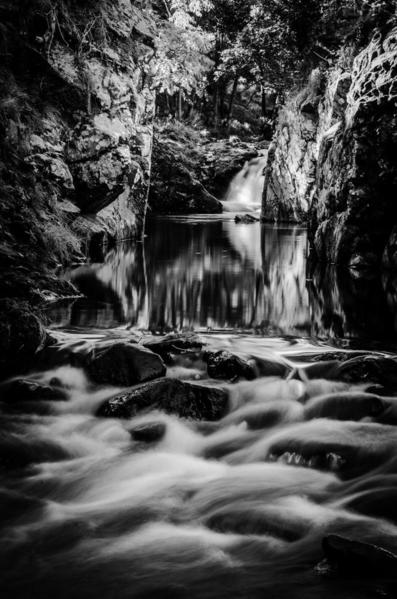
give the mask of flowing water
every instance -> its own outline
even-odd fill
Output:
[[[326,576],[316,567],[323,558],[323,539],[332,533],[397,553],[397,428],[397,386],[393,372],[386,377],[389,384],[330,376],[336,364],[331,353],[336,346],[361,358],[357,349],[394,350],[396,337],[395,302],[392,282],[376,278],[358,279],[342,272],[308,272],[304,228],[235,224],[231,212],[221,217],[162,218],[148,224],[144,243],[125,242],[110,251],[102,262],[81,266],[64,273],[86,296],[54,307],[48,312],[59,344],[51,348],[29,379],[61,388],[65,396],[57,401],[28,399],[22,392],[1,404],[0,450],[1,493],[0,596],[9,598],[198,598],[330,598],[396,597],[396,574],[379,566],[383,556],[359,557],[359,569]],[[97,417],[96,411],[121,389],[93,383],[75,363],[65,358],[67,348],[75,348],[104,337],[141,340],[150,334],[197,330],[209,350],[227,349],[259,366],[269,361],[286,369],[284,376],[260,376],[254,380],[211,381],[229,391],[228,410],[219,422],[196,422],[153,409],[126,419]],[[209,382],[201,353],[175,354],[167,375],[187,380]],[[134,440],[134,427],[160,423],[165,434],[152,442]]]
[[[263,186],[264,186],[264,172],[267,162],[267,151],[263,151],[258,157],[246,162],[242,170],[238,172],[229,185],[223,205],[224,211],[229,212],[237,212],[241,211],[252,212],[259,211],[261,207]]]

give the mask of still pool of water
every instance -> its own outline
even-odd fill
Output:
[[[253,332],[271,337],[288,336],[328,341],[335,345],[349,345],[353,347],[394,346],[397,339],[397,324],[395,316],[397,303],[396,281],[383,278],[378,274],[359,277],[345,269],[309,269],[307,263],[307,232],[301,227],[234,223],[234,215],[159,218],[148,222],[144,243],[122,242],[106,255],[103,262],[90,264],[68,271],[66,275],[86,297],[57,306],[50,311],[55,327],[110,328],[122,325],[155,332],[175,330],[191,330],[210,331],[227,330]]]

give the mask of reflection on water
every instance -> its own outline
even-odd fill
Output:
[[[176,329],[256,329],[268,335],[289,335],[328,339],[336,343],[353,343],[358,339],[365,341],[367,347],[376,340],[395,341],[397,326],[395,319],[395,289],[391,281],[381,281],[381,277],[355,278],[349,271],[319,270],[307,274],[306,249],[306,231],[298,227],[280,227],[256,224],[235,225],[232,215],[201,219],[197,217],[170,219],[158,219],[149,223],[144,244],[125,242],[109,253],[103,263],[83,266],[66,273],[86,297],[52,311],[52,316],[58,325],[110,328],[122,324],[153,331]]]
[[[336,341],[343,339],[350,340],[353,345],[360,341],[359,345],[367,347],[376,347],[379,343],[382,348],[387,343],[395,346],[397,334],[396,306],[397,294],[391,279],[384,273],[383,278],[377,273],[368,273],[360,276],[347,269],[338,269],[330,267],[324,269],[315,269],[312,275],[312,280],[308,282],[308,287],[312,316],[312,337],[330,339]]]
[[[153,330],[197,328],[248,328],[259,327],[279,333],[294,333],[304,330],[308,333],[310,328],[310,313],[305,278],[306,231],[299,228],[279,228],[259,225],[236,225],[233,220],[217,219],[206,221],[181,219],[177,220],[161,219],[149,223],[144,244],[123,243],[110,252],[103,263],[82,266],[66,274],[87,298],[75,301],[67,311],[61,309],[54,319],[61,325],[112,327],[121,323],[128,323],[135,327]]]

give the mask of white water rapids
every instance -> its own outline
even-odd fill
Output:
[[[126,420],[97,418],[95,412],[105,399],[117,393],[118,389],[92,385],[81,370],[70,366],[60,366],[34,375],[37,381],[48,383],[54,380],[66,390],[66,401],[23,402],[23,397],[2,407],[1,462],[3,469],[1,485],[2,516],[0,556],[2,597],[67,598],[240,598],[272,597],[305,598],[366,598],[365,587],[356,581],[327,581],[318,576],[313,569],[322,558],[321,540],[330,532],[378,544],[393,551],[397,550],[397,527],[389,520],[367,513],[359,507],[375,501],[381,489],[392,488],[396,482],[395,462],[384,458],[394,456],[397,436],[392,426],[377,425],[369,415],[361,422],[316,417],[316,407],[306,410],[315,397],[363,388],[322,379],[305,382],[271,377],[227,385],[230,392],[228,412],[219,423],[196,422],[153,411]],[[135,442],[129,433],[135,425],[152,422],[165,424],[165,437],[154,443]],[[364,468],[359,476],[339,476],[339,464],[333,453],[346,446],[353,469],[374,458],[378,467]],[[205,377],[201,361],[182,356],[168,374],[185,378]],[[265,347],[248,338],[241,338],[240,350],[287,361]],[[311,454],[327,453],[327,465],[319,468],[299,456],[309,442]],[[209,340],[210,344],[230,345],[230,337]],[[285,349],[288,345],[280,339],[279,346]]]

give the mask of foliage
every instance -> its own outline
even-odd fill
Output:
[[[367,43],[375,28],[381,29],[389,27],[396,22],[397,3],[393,0],[269,0],[265,3],[261,0],[220,0],[211,16],[207,20],[215,29],[218,42],[218,50],[216,78],[241,76],[251,81],[258,81],[264,86],[279,90],[288,89],[298,79],[319,62],[326,62],[332,59],[338,49],[349,39],[359,43]]]
[[[151,68],[152,82],[155,89],[172,95],[176,92],[180,92],[184,98],[193,93],[200,94],[204,91],[206,73],[212,64],[207,55],[210,49],[211,35],[198,25],[197,19],[202,16],[205,11],[211,8],[210,0],[164,0],[157,8],[157,25],[158,29],[155,41],[155,52],[150,64]]]

